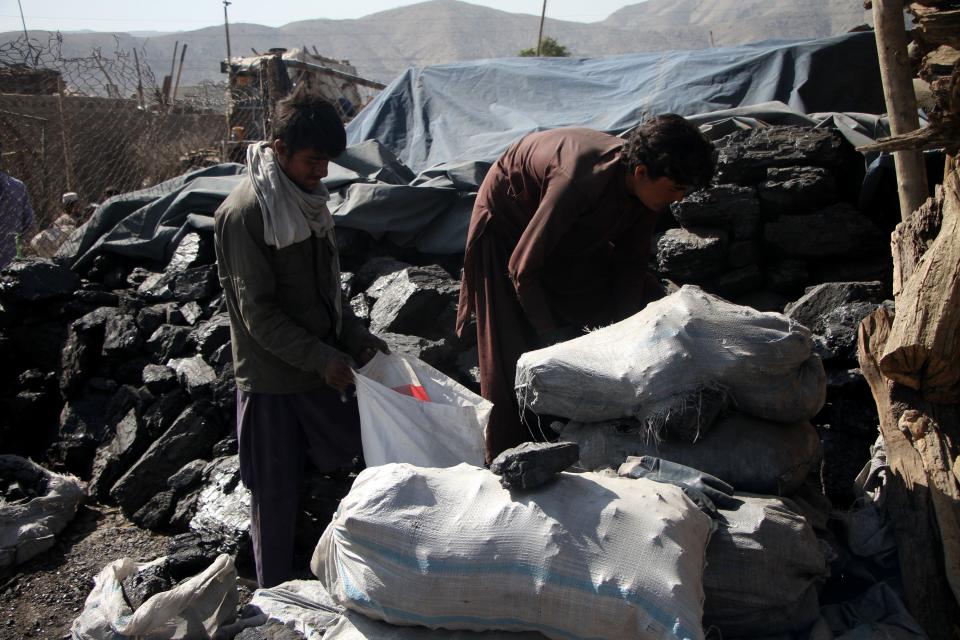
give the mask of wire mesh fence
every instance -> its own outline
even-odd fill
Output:
[[[143,50],[121,50],[119,44],[109,53],[96,48],[80,58],[63,56],[61,34],[49,34],[46,43],[33,38],[0,43],[0,139],[3,171],[25,182],[35,213],[37,229],[43,229],[61,213],[61,194],[76,191],[83,206],[99,202],[108,194],[152,187],[191,168],[219,161],[219,149],[226,132],[225,109],[226,85],[209,82],[182,94],[174,101],[145,62]]]

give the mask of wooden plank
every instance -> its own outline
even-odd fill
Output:
[[[904,25],[904,6],[902,0],[872,0],[872,8],[875,25],[875,36],[887,112],[893,136],[899,136],[919,129],[919,120],[907,48],[907,37]],[[925,164],[921,151],[895,151],[895,163],[902,220],[907,220],[912,212],[926,200],[928,194]]]
[[[941,231],[915,268],[896,299],[897,315],[879,365],[885,376],[920,392],[931,403],[960,403],[960,179],[956,160],[948,156],[943,189],[944,199]],[[903,259],[895,254],[894,259]]]
[[[960,638],[960,607],[951,586],[958,584],[958,524],[960,520],[955,499],[957,479],[950,468],[948,474],[943,473],[947,456],[943,451],[955,448],[959,429],[957,408],[933,408],[915,392],[886,378],[881,372],[877,361],[885,346],[892,324],[889,310],[882,306],[861,322],[858,333],[858,360],[877,404],[881,432],[885,440],[891,473],[888,479],[886,509],[892,521],[897,542],[906,606],[933,640]],[[935,472],[932,480],[928,478],[924,455]],[[940,443],[941,425],[949,440],[945,445]],[[911,440],[914,436],[923,441],[917,449]],[[947,533],[941,540],[941,525]],[[948,476],[953,484],[952,490],[946,480]]]

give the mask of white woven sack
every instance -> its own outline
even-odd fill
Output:
[[[346,611],[325,633],[322,640],[544,640],[544,635],[533,632],[516,633],[497,631],[482,632],[433,630],[422,627],[401,627],[374,620],[352,611]]]
[[[827,566],[823,551],[812,528],[791,501],[777,498],[736,493],[742,504],[735,510],[720,509],[722,519],[707,549],[707,567],[704,572],[705,604],[704,625],[716,625],[725,637],[753,637],[795,632],[808,628],[819,616],[818,586],[827,576]]]
[[[464,464],[441,470],[395,463],[362,471],[315,549],[311,567],[333,598],[351,610],[392,624],[475,631],[537,631],[551,638],[641,639],[702,639],[702,578],[705,550],[713,523],[674,485],[593,474],[561,473],[555,481],[534,492],[509,492],[490,471]]]
[[[375,466],[393,462],[404,462],[426,467],[450,467],[464,462],[479,466],[484,465],[484,433],[493,405],[434,368],[416,358],[395,354],[379,353],[355,374],[364,458],[367,466]],[[406,385],[421,386],[429,398],[427,402],[393,390],[399,378],[412,374],[416,378],[404,381]]]
[[[85,484],[72,475],[63,475],[51,472],[30,460],[16,455],[0,455],[0,477],[18,480],[27,485],[46,482],[45,493],[22,503],[0,503],[0,569],[21,563],[52,547],[56,541],[56,537],[73,518],[79,505],[85,499]]]
[[[134,611],[129,606],[123,593],[121,584],[124,579],[151,564],[163,562],[166,558],[160,558],[149,563],[138,563],[128,557],[114,561],[105,566],[94,579],[94,588],[86,599],[84,609],[70,627],[73,640],[111,640],[132,637],[148,640],[201,639],[211,638],[222,624],[235,617],[239,597],[236,588],[237,573],[230,555],[222,554],[204,571],[182,582],[169,590],[153,595]]]
[[[765,419],[782,422],[810,420],[825,402],[825,373],[819,357],[813,353],[810,331],[779,313],[766,313],[728,302],[687,284],[678,291],[651,304],[632,317],[570,341],[524,354],[518,361],[515,386],[520,404],[538,413],[587,422],[633,417],[655,428],[678,403],[696,401],[702,389],[726,390],[738,410]]]

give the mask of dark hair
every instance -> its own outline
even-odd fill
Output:
[[[630,132],[621,158],[631,172],[639,165],[644,165],[652,178],[666,177],[681,185],[700,187],[709,184],[715,169],[715,153],[713,144],[704,137],[697,126],[677,114],[664,114],[647,120]]]
[[[301,84],[288,96],[277,103],[272,123],[272,139],[282,140],[290,155],[302,149],[315,149],[330,158],[340,155],[346,147],[346,136],[343,124],[335,107],[317,94],[306,89],[305,84]]]

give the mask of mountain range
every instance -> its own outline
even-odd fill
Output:
[[[247,55],[277,47],[289,48],[310,45],[326,57],[349,60],[364,77],[387,83],[410,65],[420,66],[461,60],[511,56],[535,44],[540,17],[506,12],[454,0],[431,0],[350,20],[315,19],[295,22],[276,28],[253,24],[230,24],[232,55]],[[585,23],[546,19],[543,32],[568,48],[573,56],[589,57],[628,53],[730,46],[768,39],[808,39],[840,34],[871,21],[859,0],[651,0],[623,7],[601,22]],[[158,80],[170,71],[175,42],[188,45],[181,86],[192,85],[205,80],[222,81],[219,62],[227,56],[223,24],[191,31],[148,36],[126,33],[70,32],[62,33],[62,56],[71,57],[88,56],[97,47],[105,54],[115,50],[140,49]],[[0,34],[0,42],[15,40],[23,34],[12,32]],[[30,36],[46,43],[49,34],[35,30]]]

